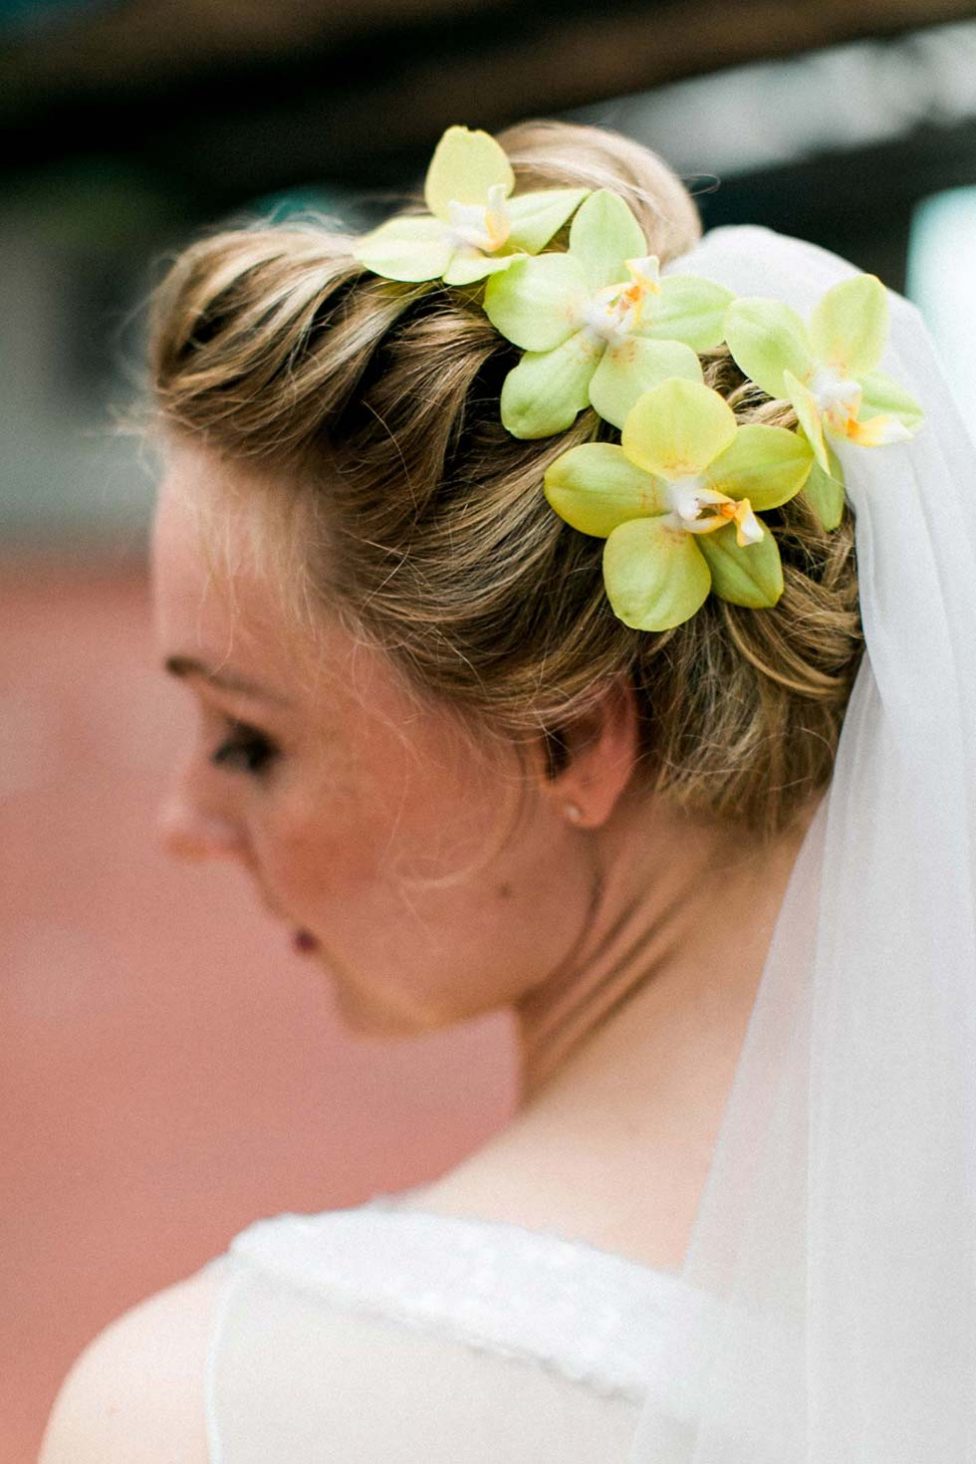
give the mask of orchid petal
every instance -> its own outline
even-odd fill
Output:
[[[632,336],[619,344],[608,348],[598,366],[590,386],[590,403],[604,420],[620,428],[640,395],[668,379],[678,377],[702,383],[702,372],[698,356],[691,348],[676,341],[658,341]]]
[[[622,445],[630,460],[646,471],[669,481],[699,474],[732,443],[737,429],[733,411],[718,393],[698,382],[674,378],[643,394],[629,413],[623,427]]]
[[[889,414],[880,414],[867,419],[856,419],[849,422],[845,434],[849,440],[860,446],[870,447],[887,445],[910,440],[913,434],[897,417]]]
[[[738,501],[733,517],[736,530],[736,541],[739,548],[743,548],[761,542],[766,534],[752,507],[750,500],[746,497]]]
[[[476,205],[487,205],[490,188],[500,186],[506,198],[514,189],[515,177],[508,157],[498,142],[486,132],[453,125],[446,130],[436,148],[425,179],[425,199],[429,212],[445,222],[449,219],[449,204],[453,202]]]
[[[817,357],[846,377],[859,377],[875,368],[881,358],[888,332],[888,301],[886,289],[875,275],[859,274],[836,285],[827,291],[813,312],[810,322],[810,339]]]
[[[485,291],[484,308],[489,320],[501,334],[521,348],[535,352],[549,351],[559,346],[578,330],[578,309],[585,295],[585,280],[580,265],[571,255],[554,253],[537,257],[519,256],[508,269],[491,277]]]
[[[556,460],[546,472],[544,483],[546,497],[553,510],[572,527],[586,534],[605,538],[619,525],[634,518],[663,514],[669,507],[660,482],[630,463],[619,446],[608,443],[588,443],[570,449]]]
[[[671,276],[662,279],[660,293],[649,303],[646,322],[641,325],[640,334],[654,338],[667,338],[682,342],[700,352],[715,346],[723,339],[726,313],[734,297],[731,292],[712,282],[692,276]]]
[[[355,256],[364,266],[382,277],[403,282],[419,282],[440,278],[451,261],[454,246],[440,220],[423,215],[399,217],[388,221],[356,242]]]
[[[488,255],[476,250],[461,248],[455,252],[442,277],[445,283],[450,286],[463,286],[476,283],[490,275],[507,270],[516,260],[525,257],[520,254],[510,253],[499,255]]]
[[[526,193],[509,199],[506,206],[510,222],[509,246],[535,255],[546,246],[587,196],[588,189],[553,189]]]
[[[576,213],[571,227],[569,243],[570,252],[581,264],[590,291],[627,279],[626,260],[646,256],[647,248],[643,233],[632,211],[618,194],[605,190],[597,190],[590,195]]]
[[[862,389],[861,418],[872,417],[879,414],[891,415],[900,421],[908,430],[910,435],[917,431],[924,419],[924,413],[918,402],[913,398],[894,380],[881,371],[872,371],[862,377]]]
[[[730,352],[744,374],[775,400],[789,396],[783,374],[788,371],[801,382],[811,375],[815,366],[806,327],[798,314],[783,302],[758,298],[741,298],[733,301],[726,314],[724,323],[725,337]]]
[[[759,424],[740,426],[731,445],[706,468],[704,477],[709,486],[735,499],[748,498],[754,510],[762,512],[778,506],[792,498],[804,485],[814,463],[813,452],[806,438],[789,429]]]
[[[711,585],[709,568],[694,538],[671,523],[670,514],[657,517],[632,519],[614,529],[604,547],[603,568],[606,591],[615,615],[631,628],[648,631],[662,631],[687,621],[695,614],[707,598]]]
[[[696,542],[710,569],[713,591],[727,602],[752,608],[768,608],[776,604],[783,592],[783,578],[780,552],[774,535],[767,530],[761,540],[742,547],[737,543],[737,524],[729,523],[712,534],[698,538]]]
[[[815,462],[803,490],[819,518],[824,529],[829,531],[837,528],[842,519],[845,501],[845,490],[843,468],[833,452],[828,449],[829,472],[825,472],[819,463]]]
[[[811,392],[787,370],[784,374],[784,381],[788,398],[795,410],[799,424],[813,451],[816,460],[824,471],[830,471],[822,417],[818,403]]]
[[[508,432],[519,439],[538,439],[566,430],[588,403],[589,384],[602,351],[602,343],[596,343],[584,332],[578,332],[552,351],[525,354],[519,364],[509,372],[503,384],[500,401],[502,423]]]

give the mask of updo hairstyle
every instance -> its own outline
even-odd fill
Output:
[[[350,238],[313,221],[237,228],[205,238],[180,254],[155,294],[151,331],[151,371],[156,406],[164,431],[202,443],[228,462],[257,469],[300,558],[314,597],[386,651],[418,691],[454,708],[482,732],[520,742],[544,736],[554,775],[566,757],[564,731],[614,681],[629,681],[637,696],[646,784],[690,809],[768,836],[788,827],[799,809],[829,781],[843,715],[862,649],[851,513],[826,533],[802,493],[764,517],[779,542],[786,589],[775,608],[752,611],[711,596],[692,619],[661,634],[632,631],[614,616],[603,589],[600,541],[573,530],[550,509],[541,491],[545,469],[571,445],[620,435],[588,410],[563,434],[540,441],[517,441],[501,426],[498,393],[519,352],[495,331],[480,308],[480,290],[396,283],[370,274],[351,258]],[[629,203],[662,265],[692,248],[701,233],[695,204],[679,180],[648,150],[611,132],[561,123],[531,121],[500,134],[521,190],[550,187],[611,188]],[[723,347],[702,356],[706,382],[726,397],[739,421],[796,425],[789,404],[772,402],[742,376]],[[549,247],[565,247],[566,230]]]

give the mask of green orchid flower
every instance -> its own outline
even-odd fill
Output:
[[[614,612],[628,627],[661,632],[692,618],[712,590],[730,603],[756,608],[774,606],[783,591],[782,565],[775,539],[754,513],[784,504],[804,486],[815,458],[805,437],[788,429],[757,424],[739,426],[723,397],[698,381],[671,379],[641,395],[625,419],[621,444],[590,443],[571,448],[552,464],[545,476],[545,495],[554,511],[577,530],[606,539],[603,560],[604,583]]]
[[[589,193],[587,189],[556,189],[532,192],[512,197],[516,179],[506,153],[489,134],[453,125],[441,136],[427,173],[424,192],[429,214],[401,216],[388,221],[358,241],[355,254],[359,262],[378,275],[398,281],[417,282],[440,279],[449,285],[460,286],[478,282],[493,272],[507,269],[515,259],[541,251]]]
[[[833,528],[840,522],[844,501],[843,470],[827,439],[846,440],[866,448],[906,440],[918,430],[924,416],[919,405],[892,379],[877,369],[888,335],[888,295],[880,280],[871,275],[858,275],[829,289],[813,312],[808,327],[797,313],[780,301],[742,297],[734,301],[725,317],[725,336],[731,354],[744,373],[773,398],[789,400],[816,459],[807,491],[826,527]]]
[[[588,196],[572,220],[568,252],[517,259],[505,273],[490,278],[485,291],[485,312],[500,333],[526,353],[506,378],[501,395],[501,422],[514,437],[529,439],[545,437],[567,429],[580,411],[590,405],[607,421],[620,428],[640,394],[674,376],[701,383],[702,373],[697,354],[722,340],[724,314],[733,296],[724,288],[693,276],[660,277],[657,257],[647,254],[647,243],[636,219],[622,197],[603,189]]]

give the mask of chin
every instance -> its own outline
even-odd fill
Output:
[[[431,1026],[409,1014],[394,1009],[380,999],[372,999],[361,991],[350,987],[346,982],[340,980],[335,983],[336,1004],[342,1024],[351,1035],[367,1038],[403,1039],[413,1037],[430,1030]]]
[[[381,991],[370,993],[340,977],[334,980],[335,999],[339,1017],[347,1031],[356,1036],[395,1040],[416,1037],[454,1025],[465,1019],[465,1014],[417,1008],[409,1010],[394,1006]]]

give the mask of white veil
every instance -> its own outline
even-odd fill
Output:
[[[647,1398],[630,1464],[973,1464],[976,1459],[976,452],[951,397],[916,309],[893,296],[891,338],[884,366],[923,406],[926,421],[913,441],[881,448],[840,448],[856,524],[860,595],[867,650],[846,716],[833,781],[801,848],[774,936],[682,1273],[702,1298],[701,1322],[674,1367],[695,1369],[697,1421],[675,1417],[655,1387]],[[853,267],[813,246],[756,228],[718,229],[672,268],[720,281],[740,294],[781,298],[804,314]]]

